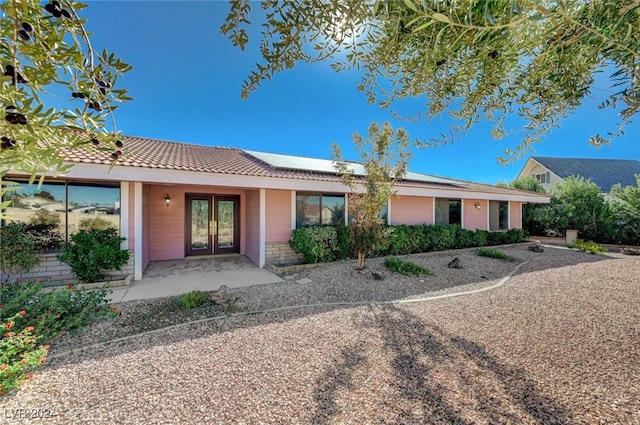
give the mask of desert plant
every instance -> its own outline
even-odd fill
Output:
[[[83,282],[95,282],[105,277],[104,271],[109,270],[120,270],[120,267],[126,263],[129,257],[128,251],[120,249],[120,244],[125,239],[118,236],[116,229],[110,228],[109,229],[84,231],[84,229],[71,236],[71,241],[66,247],[64,252],[60,255],[58,255],[58,259],[68,264],[77,278]]]
[[[572,244],[566,245],[570,248],[575,248],[582,252],[587,252],[593,254],[601,253],[603,252],[607,252],[607,249],[603,247],[592,241],[585,241],[581,239],[576,239]]]
[[[53,225],[58,226],[61,222],[60,214],[55,212],[44,209],[40,209],[35,211],[34,215],[30,217],[29,224],[42,224]]]
[[[90,217],[85,217],[79,220],[78,227],[81,230],[89,231],[92,230],[104,230],[114,226],[110,221],[99,216],[88,216]]]
[[[186,310],[196,308],[201,306],[205,304],[207,300],[206,296],[203,292],[195,290],[188,293],[183,294],[175,298],[175,303],[181,308]]]
[[[291,238],[289,242],[290,247],[297,253],[302,253],[305,262],[310,263],[335,261],[335,251],[337,247],[337,233],[335,228],[331,226],[314,226],[312,227],[304,227],[293,230]]]
[[[36,251],[34,242],[30,235],[26,232],[24,223],[16,222],[10,222],[0,227],[0,285],[10,283],[15,283],[23,273],[27,272],[33,267],[38,264],[40,260]]]
[[[510,259],[507,255],[500,251],[496,249],[488,248],[480,248],[476,250],[477,255],[496,259],[506,260]]]
[[[385,267],[386,267],[393,272],[396,272],[405,275],[430,275],[434,273],[427,268],[413,262],[399,259],[395,257],[387,257],[384,262]]]

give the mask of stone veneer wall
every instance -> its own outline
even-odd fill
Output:
[[[41,279],[43,286],[50,286],[60,284],[66,285],[77,282],[77,278],[73,275],[69,265],[58,260],[56,257],[59,253],[48,253],[40,255],[41,261],[38,265],[31,269],[29,273],[22,275],[22,280],[28,280]],[[133,250],[129,250],[129,258],[128,263],[122,266],[120,271],[115,270],[106,273],[107,277],[103,281],[121,280],[134,273],[134,254]]]
[[[266,257],[265,259],[267,264],[297,264],[303,262],[303,258],[302,254],[297,254],[292,250],[287,242],[271,242],[266,244]]]

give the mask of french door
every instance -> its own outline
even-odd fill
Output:
[[[239,196],[199,194],[187,194],[186,199],[185,256],[231,253],[240,253],[239,237],[240,233],[239,222]]]

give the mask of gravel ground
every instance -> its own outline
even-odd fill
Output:
[[[301,304],[331,302],[409,299],[493,285],[522,261],[529,261],[502,288],[471,295],[409,304],[319,306],[222,318],[140,336],[54,359],[13,395],[0,399],[0,419],[8,423],[90,424],[334,423],[521,424],[574,423],[640,424],[640,261],[631,257],[591,255],[549,248],[542,254],[530,253],[523,244],[501,249],[516,260],[510,262],[476,257],[471,250],[410,256],[412,260],[432,268],[436,276],[408,277],[389,275],[382,281],[373,280],[369,271],[380,270],[380,260],[371,260],[366,274],[355,271],[352,263],[337,263],[306,271],[295,277],[312,279],[307,285],[288,282],[238,290],[239,306],[247,311]],[[54,346],[54,352],[104,339],[106,324],[99,324],[83,335]],[[447,269],[446,262],[459,255],[464,269]],[[19,416],[56,414],[43,419],[11,418],[16,411]],[[128,302],[121,320],[141,305]]]

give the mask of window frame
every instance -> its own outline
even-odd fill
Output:
[[[117,189],[117,193],[116,202],[118,203],[117,214],[115,214],[116,208],[114,204],[114,215],[118,215],[117,226],[118,235],[122,233],[122,191],[120,182],[110,182],[87,180],[80,180],[58,179],[54,180],[48,179],[43,180],[41,186],[35,183],[29,184],[29,180],[20,176],[16,177],[12,176],[3,177],[3,181],[16,183],[21,187],[35,187],[37,191],[41,192],[47,189],[44,185],[60,186],[64,188],[64,200],[59,200],[64,206],[64,212],[59,212],[64,221],[59,225],[61,235],[64,237],[64,243],[68,243],[71,235],[69,221],[69,214],[73,204],[70,200],[69,190],[75,187],[102,188]],[[0,202],[7,200],[11,195],[11,191],[0,198]],[[7,220],[2,219],[2,224]],[[38,209],[32,211],[38,211]]]
[[[344,211],[344,218],[339,224],[344,225],[347,219],[348,214],[347,211],[347,197],[345,193],[317,192],[295,192],[295,199],[294,209],[295,215],[295,229],[303,227],[322,226],[331,226],[336,225],[339,223],[329,223],[323,224],[323,219],[322,215],[323,207],[323,197],[342,198]],[[318,207],[318,223],[310,224],[305,224],[299,225],[300,220],[298,216],[298,198],[302,196],[316,196],[319,198]]]

